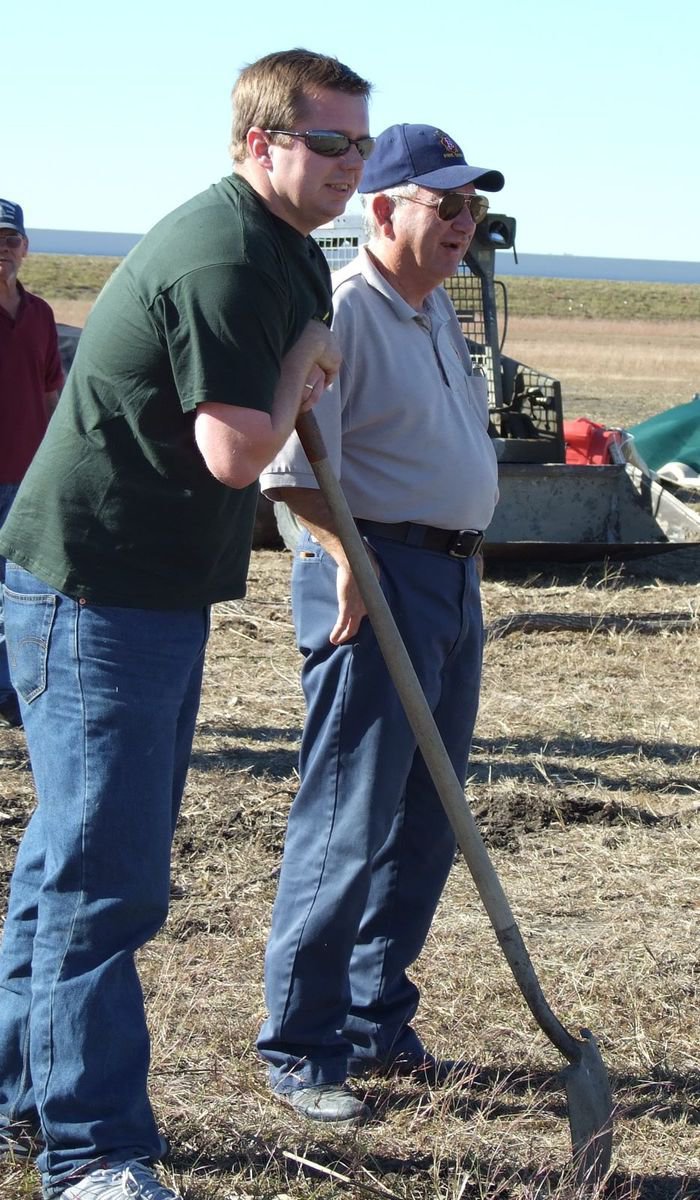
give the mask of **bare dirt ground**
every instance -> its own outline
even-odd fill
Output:
[[[382,1195],[409,1200],[567,1200],[575,1194],[565,1171],[570,1152],[565,1096],[554,1075],[564,1063],[531,1019],[502,958],[464,864],[457,860],[424,954],[414,968],[423,996],[416,1024],[431,1050],[468,1059],[474,1065],[466,1084],[435,1090],[372,1078],[365,1085],[377,1119],[354,1133],[305,1126],[271,1098],[253,1046],[263,1013],[262,960],[289,804],[296,789],[296,751],[304,713],[289,608],[289,554],[260,550],[253,555],[247,600],[216,606],[193,762],[175,847],[171,919],[140,957],[153,1038],[152,1098],[173,1150],[165,1171],[189,1200],[291,1200]],[[481,706],[467,792],[552,1007],[569,1029],[592,1028],[610,1070],[617,1112],[610,1200],[698,1200],[700,1196],[700,720],[698,712],[700,546],[649,559],[579,567],[487,565],[483,591],[487,624],[516,613],[675,615],[693,618],[684,629],[642,633],[633,622],[616,632],[516,632],[487,641]],[[507,351],[564,380],[570,413],[622,424],[688,398],[700,387],[699,330],[620,330],[567,322],[513,323]],[[5,890],[18,840],[34,799],[23,734],[0,730],[0,890]],[[35,1197],[37,1182],[32,1168],[7,1164],[0,1168],[1,1200]],[[655,391],[654,363],[665,365],[671,391]],[[607,373],[617,361],[626,363],[614,380]]]

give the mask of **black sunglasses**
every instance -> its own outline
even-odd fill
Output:
[[[466,205],[475,224],[479,224],[485,217],[489,209],[489,201],[487,197],[480,195],[457,192],[448,192],[435,202],[423,200],[413,196],[403,196],[398,198],[424,205],[436,209],[437,216],[442,220],[447,222],[455,220],[462,212]]]
[[[375,139],[369,136],[354,140],[339,132],[323,130],[311,130],[300,132],[276,129],[266,129],[265,133],[269,135],[281,135],[301,139],[309,150],[324,157],[340,157],[349,152],[351,146],[355,146],[361,158],[366,161],[374,151]]]
[[[13,249],[18,248],[22,245],[23,239],[21,235],[16,234],[4,235],[0,233],[0,244],[3,244],[8,247]]]

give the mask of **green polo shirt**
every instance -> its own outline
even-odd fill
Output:
[[[198,404],[214,401],[270,412],[282,360],[312,317],[326,318],[331,308],[329,270],[317,244],[271,214],[244,180],[234,175],[220,181],[167,216],[146,235],[113,274],[89,316],[65,390],[0,536],[0,552],[65,594],[99,604],[149,608],[187,608],[244,595],[258,488],[230,489],[211,476],[194,442],[194,418]]]

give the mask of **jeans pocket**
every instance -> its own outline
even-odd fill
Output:
[[[3,590],[6,637],[11,679],[16,691],[28,704],[45,691],[47,683],[47,663],[50,637],[56,609],[57,597],[54,593],[30,594],[19,593],[6,586]]]

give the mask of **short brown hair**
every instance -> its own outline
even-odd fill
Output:
[[[264,128],[292,128],[301,114],[305,98],[320,89],[326,89],[369,97],[372,85],[336,58],[297,48],[292,50],[268,54],[242,70],[232,91],[233,115],[231,154],[234,162],[241,162],[247,155],[246,139],[249,129],[254,126]]]

